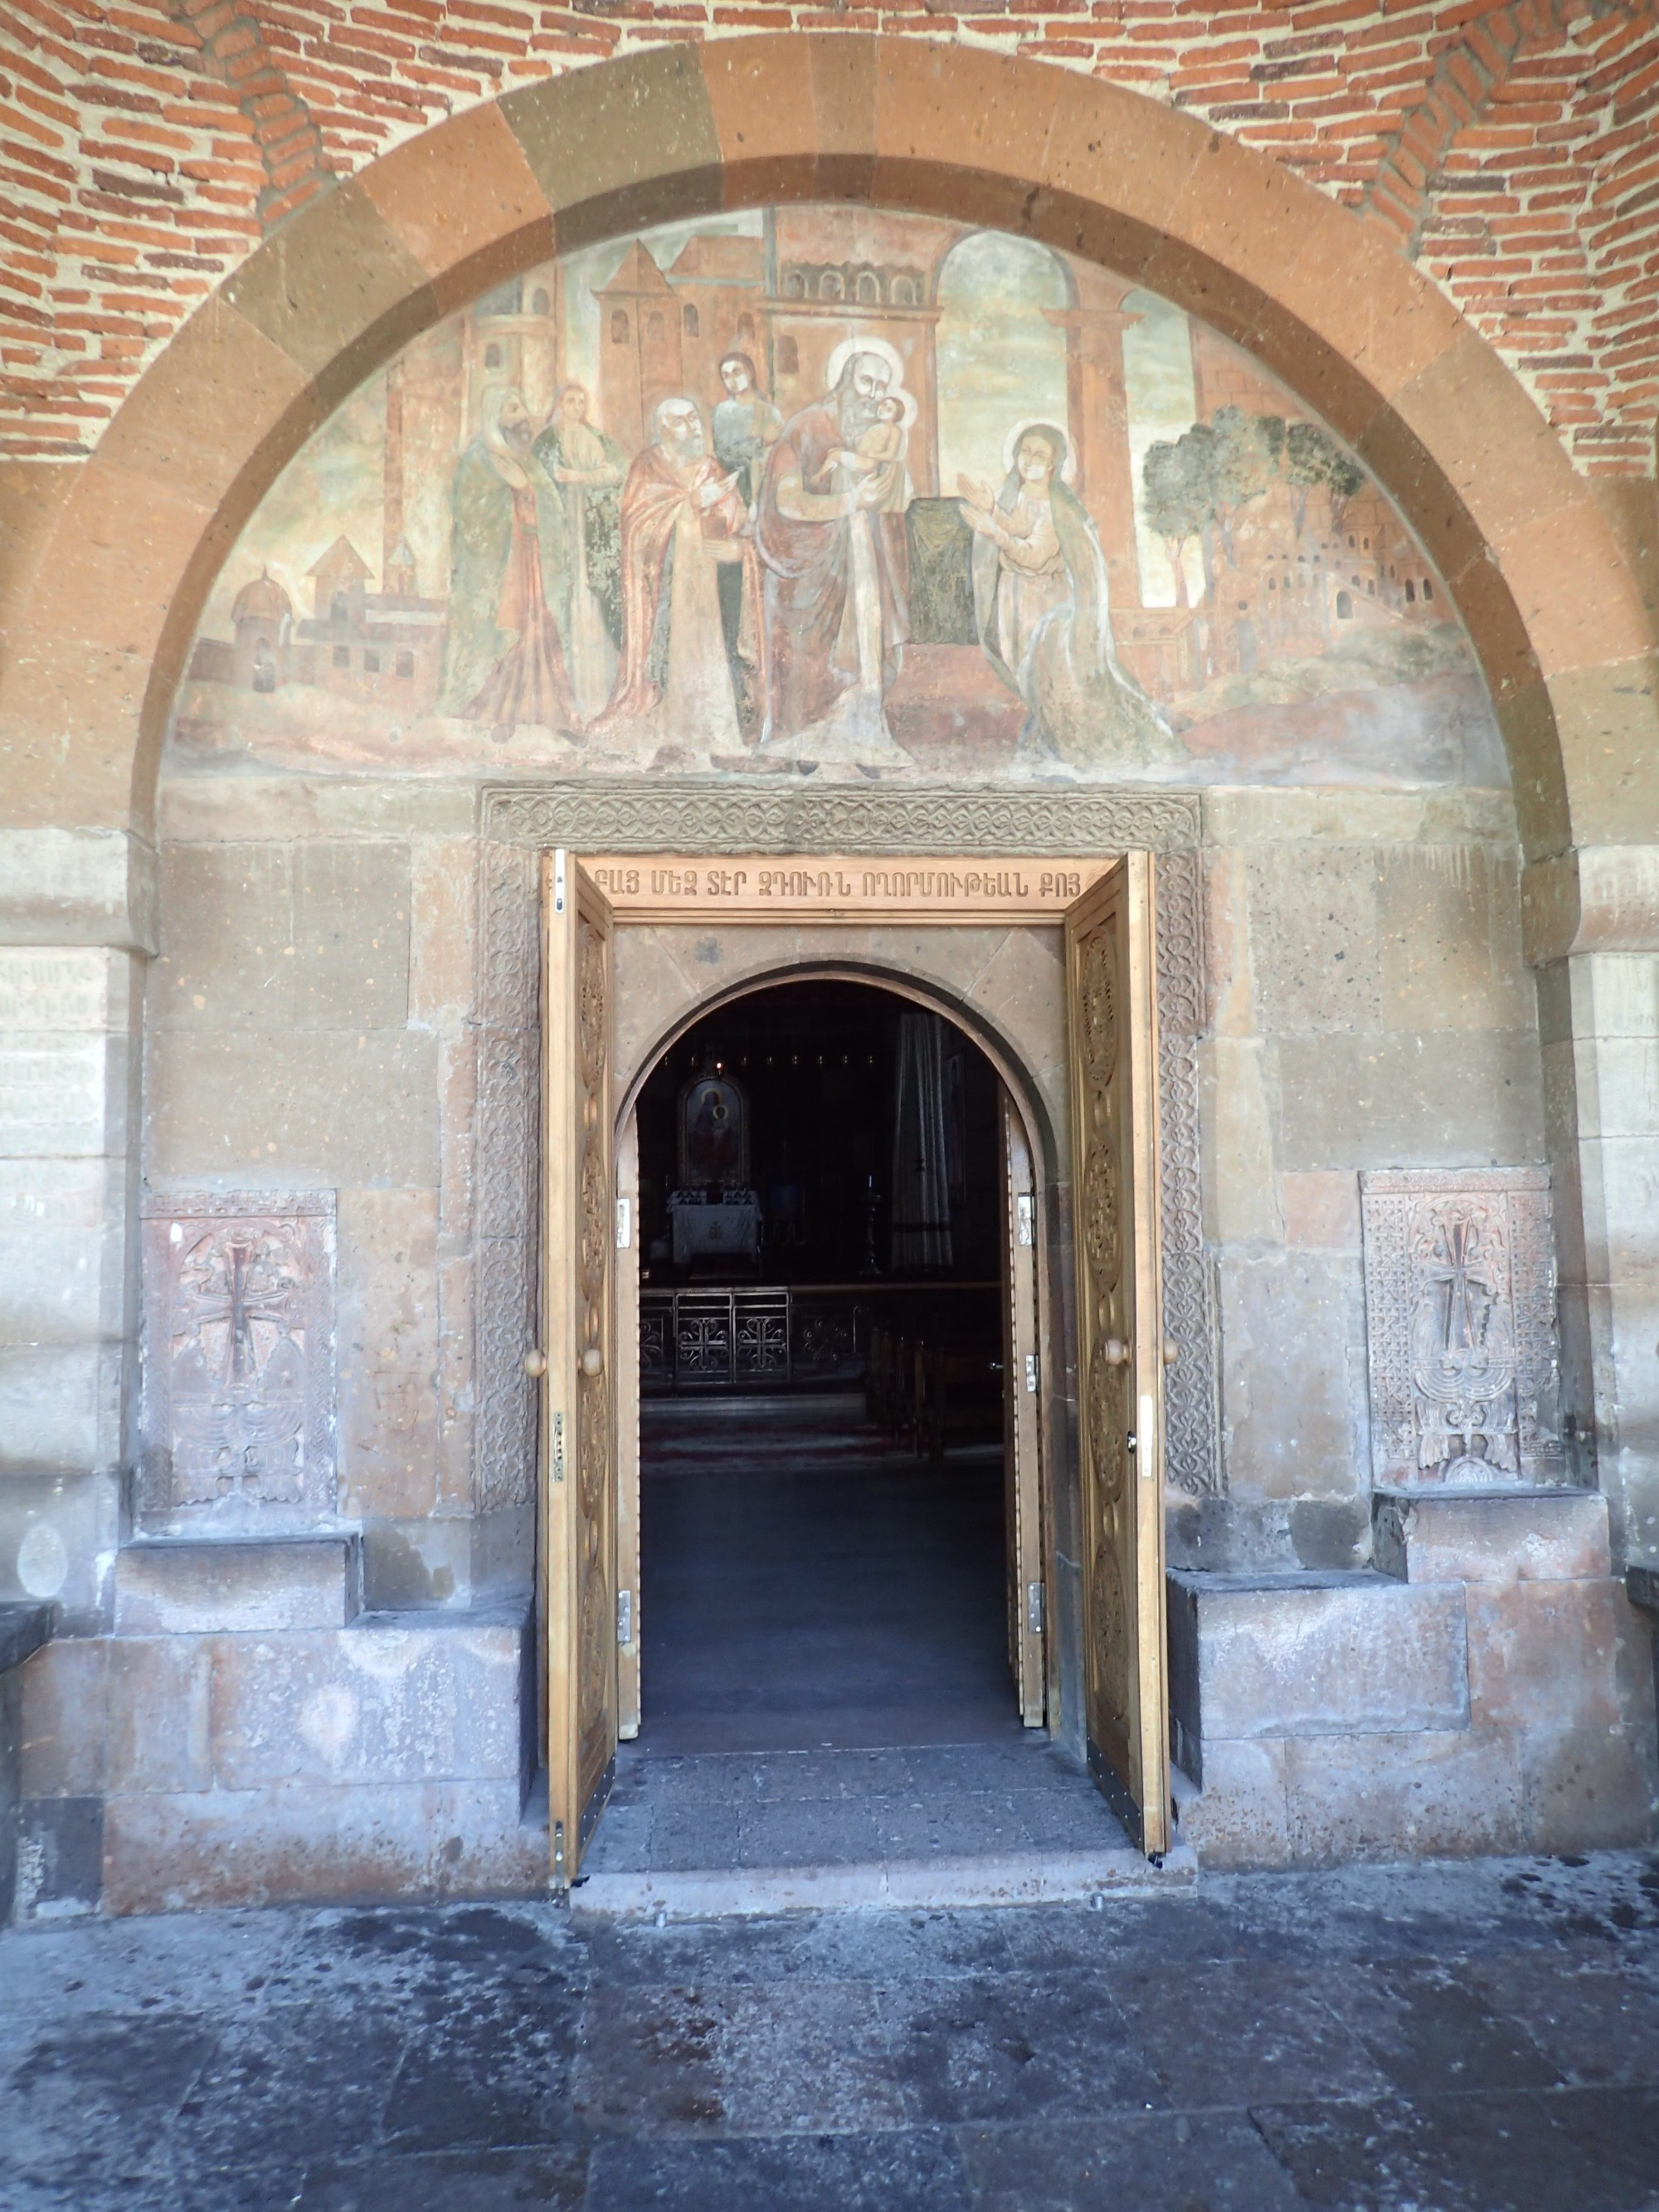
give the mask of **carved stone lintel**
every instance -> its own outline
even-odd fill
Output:
[[[149,1526],[211,1521],[279,1527],[309,1525],[334,1511],[337,1480],[334,1339],[335,1200],[333,1192],[240,1192],[158,1189],[143,1194],[145,1315],[139,1513]]]
[[[1368,1171],[1361,1175],[1374,1480],[1393,1489],[1536,1485],[1563,1481],[1565,1471],[1558,1421],[1559,1360],[1549,1170],[1527,1168]]]
[[[1131,786],[1104,789],[1079,784],[1048,790],[889,791],[682,782],[653,778],[645,788],[637,781],[589,780],[558,784],[488,786],[482,798],[483,836],[503,844],[577,847],[597,852],[928,855],[988,851],[1007,854],[1099,856],[1133,848],[1159,850],[1195,847],[1201,840],[1201,800],[1197,793]]]

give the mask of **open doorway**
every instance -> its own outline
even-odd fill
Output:
[[[830,1468],[845,1449],[805,1401],[828,1397],[853,1430],[853,1455],[882,1449],[951,1474],[951,1455],[982,1450],[995,1468],[998,1401],[1003,1427],[1002,1607],[1008,1677],[1026,1741],[934,1743],[919,1767],[896,1747],[733,1752],[690,1759],[895,1761],[933,1805],[967,1793],[980,1856],[1005,1826],[989,1771],[1003,1753],[1027,1771],[1045,1724],[1093,1776],[1143,1852],[1158,1858],[1169,1838],[1163,1581],[1163,1374],[1181,1349],[1161,1331],[1152,857],[1139,852],[1053,882],[1011,869],[991,878],[997,896],[1050,896],[1060,944],[1015,969],[1064,1021],[1064,1045],[1033,1061],[1007,1054],[994,1022],[981,1030],[1001,1139],[990,1178],[971,1164],[977,1052],[949,1010],[975,1003],[981,981],[936,991],[912,982],[917,946],[897,931],[890,959],[843,966],[855,943],[835,900],[988,883],[984,872],[822,870],[799,883],[830,905],[823,929],[787,932],[787,952],[704,994],[694,977],[728,965],[726,939],[696,925],[675,945],[692,882],[725,898],[778,887],[758,862],[685,871],[601,860],[591,870],[559,848],[544,857],[543,1331],[525,1366],[541,1382],[539,1563],[546,1694],[550,1863],[557,1887],[578,1875],[613,1788],[618,1814],[605,1850],[655,1853],[661,1844],[642,1790],[642,1752],[656,1668],[649,1589],[641,1604],[641,1392],[675,1405],[695,1449],[694,1412],[725,1401],[726,1444],[704,1443],[702,1474],[735,1495],[731,1434],[764,1437],[757,1406],[782,1407]],[[693,1034],[742,1000],[830,982],[873,995],[878,1012],[831,1049],[821,1005],[811,1044],[787,1048],[808,1073],[817,1129],[837,1133],[839,1165],[815,1195],[798,1152],[760,1148],[738,1036]],[[684,1640],[685,1668],[762,1616],[764,1556],[738,1589],[690,1576],[706,1611]],[[672,1162],[647,1164],[646,1263],[667,1279],[641,1281],[641,1100],[659,1063],[686,1048],[670,1073]],[[781,1618],[785,1650],[806,1638],[805,1572],[823,1574],[824,1547],[795,1518]],[[1000,1375],[983,1339],[939,1310],[989,1292],[1001,1304]],[[922,1549],[912,1519],[884,1612],[916,1611]],[[898,1733],[906,1666],[889,1663],[861,1732]],[[753,1660],[724,1677],[725,1727],[763,1708]],[[768,1726],[804,1731],[806,1668],[781,1684]],[[618,1052],[619,1002],[636,1030],[679,1008],[678,1020]],[[809,1262],[809,1204],[836,1224],[832,1244]],[[941,1727],[938,1684],[909,1683],[930,1735]],[[906,1310],[836,1316],[836,1298],[873,1305],[880,1284]],[[698,1851],[714,1848],[683,1789],[666,1825],[690,1820]],[[776,1425],[750,1465],[773,1474],[785,1460]],[[994,1221],[995,1273],[976,1274],[971,1251]],[[749,1073],[769,1048],[778,1073],[775,1028],[748,1034]],[[866,1086],[863,1164],[843,1139]],[[772,916],[760,909],[735,921],[760,947]],[[817,1776],[826,1803],[847,1785],[842,1767]],[[866,1622],[885,1615],[849,1575]],[[860,1616],[838,1613],[841,1635],[857,1646]],[[636,937],[619,991],[617,940]],[[835,1495],[824,1468],[802,1496]],[[636,902],[620,931],[610,894]],[[994,1563],[994,1537],[965,1555]],[[773,1784],[750,1774],[759,1806]]]
[[[996,1071],[972,1040],[939,1014],[872,985],[821,979],[779,985],[726,1003],[684,1033],[644,1083],[636,1106],[639,1249],[641,1744],[647,1753],[762,1753],[1018,1741],[1023,1732],[1018,1653],[1010,1644],[1009,1367],[1009,1165],[1003,1097]]]

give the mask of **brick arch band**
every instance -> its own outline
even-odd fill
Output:
[[[147,830],[164,730],[206,593],[238,533],[286,462],[332,409],[412,337],[523,266],[633,228],[769,201],[823,198],[933,213],[1029,234],[1148,286],[1247,348],[1357,449],[1401,508],[1445,577],[1486,673],[1510,754],[1525,852],[1536,863],[1583,848],[1655,841],[1659,827],[1652,635],[1638,586],[1609,523],[1519,381],[1384,233],[1262,156],[1146,98],[1053,66],[908,39],[799,32],[674,47],[584,68],[513,92],[416,137],[294,214],[199,309],[140,380],[86,464],[50,473],[56,493],[0,591],[0,626],[11,646],[0,675],[0,714],[13,739],[3,801],[13,823]]]

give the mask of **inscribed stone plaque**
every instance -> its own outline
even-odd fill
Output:
[[[1482,1170],[1374,1170],[1361,1175],[1374,1480],[1392,1488],[1532,1485],[1562,1480],[1565,1466],[1558,1425],[1559,1361],[1555,1269],[1548,1170],[1541,1167]]]
[[[334,1510],[337,1471],[334,1332],[335,1200],[333,1193],[194,1193],[147,1195],[144,1201],[143,1510],[147,1516],[232,1516],[250,1510],[264,1519],[310,1519]]]

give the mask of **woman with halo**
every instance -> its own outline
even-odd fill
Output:
[[[1085,767],[1179,760],[1184,757],[1158,711],[1116,659],[1111,638],[1107,568],[1093,521],[1067,482],[1073,466],[1068,438],[1052,422],[1036,419],[1015,425],[1005,445],[1005,482],[994,499],[988,485],[959,476],[963,514],[975,535],[972,560],[976,629],[988,659],[1030,708],[1020,751]]]

